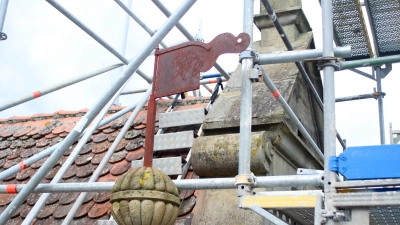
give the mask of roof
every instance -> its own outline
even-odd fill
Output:
[[[25,117],[14,116],[7,119],[0,119],[0,172],[63,140],[88,109],[83,109],[79,111],[65,111],[61,110],[51,114],[37,114]],[[97,129],[63,177],[62,182],[87,182],[108,149],[131,114],[129,113]],[[145,137],[146,117],[147,107],[145,106],[138,115],[101,174],[97,182],[106,182],[115,181],[131,167],[131,161],[141,159],[144,152],[143,146]],[[110,216],[110,198],[111,192],[102,192],[98,193],[89,193],[74,219],[74,224],[94,224],[99,220],[108,220]],[[61,224],[71,208],[79,193],[53,193],[49,198],[34,222],[35,225],[44,224]],[[182,202],[176,224],[186,224],[191,221],[193,208],[196,202],[196,195],[194,190],[184,190],[179,194]],[[28,182],[48,157],[46,157],[14,175],[3,180],[0,184],[23,184]],[[24,203],[14,214],[7,224],[20,224],[27,215],[41,194],[32,192]],[[208,98],[190,98],[178,101],[174,111],[207,106]],[[75,142],[54,167],[40,183],[49,183],[78,142]],[[0,194],[0,214],[7,206],[17,194]],[[154,158],[180,155],[185,157],[188,151],[172,151],[162,155],[155,152]],[[164,111],[171,105],[171,100],[159,100],[157,111]],[[124,108],[114,106],[108,112],[108,116]],[[188,179],[197,177],[192,171],[185,176]],[[166,132],[174,132],[173,128]],[[158,129],[158,123],[155,128]]]

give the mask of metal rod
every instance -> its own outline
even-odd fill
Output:
[[[347,69],[360,67],[375,66],[380,66],[386,64],[396,63],[400,62],[400,55],[394,55],[392,56],[388,56],[375,58],[371,58],[359,60],[349,61],[341,61],[339,62],[339,66],[340,70],[344,70]]]
[[[385,144],[385,127],[384,120],[383,101],[383,97],[384,96],[380,95],[378,97],[378,108],[379,118],[380,142],[382,145]],[[382,78],[382,74],[381,67],[377,66],[379,67],[375,67],[376,72],[377,90],[380,93],[382,93],[382,81],[381,83]]]
[[[146,167],[152,167],[153,160],[154,144],[154,133],[156,118],[156,110],[157,106],[155,100],[155,83],[154,81],[152,84],[152,93],[151,93],[148,105],[147,116],[147,124],[145,132],[146,132],[145,146],[145,150],[143,158],[143,166]],[[156,51],[154,62],[154,69],[153,76],[155,82],[157,79],[158,63],[159,56],[158,51],[159,49],[157,44]],[[175,99],[177,99],[177,96],[175,96]]]
[[[381,93],[377,92],[379,93],[363,94],[359,95],[351,96],[337,98],[336,97],[335,102],[342,102],[346,101],[359,100],[371,98],[375,98],[375,99],[382,94],[384,95],[384,93]]]
[[[104,73],[119,67],[121,67],[125,64],[114,64],[92,72],[78,76],[76,77],[59,83],[40,90],[38,90],[21,97],[17,100],[6,102],[1,103],[0,106],[0,111],[2,111],[15,106],[34,99],[45,95],[61,89],[77,83],[93,77]]]
[[[373,80],[376,81],[375,77],[372,75],[357,69],[350,69],[352,68],[348,69],[353,72],[368,78]]]
[[[122,55],[110,45],[99,36],[90,29],[72,14],[57,2],[53,0],[45,0],[49,3],[66,17],[90,36],[94,39],[111,53],[123,62],[126,66],[129,62],[129,60]],[[137,68],[137,73],[144,79],[149,83],[151,83],[151,78],[146,75],[141,71]]]
[[[126,52],[127,41],[129,33],[129,25],[130,19],[129,15],[126,15],[125,20],[124,33],[122,38],[121,53],[124,57]],[[115,99],[114,105],[120,105],[119,101],[120,101],[119,96]],[[132,5],[132,0],[128,0],[129,9]],[[120,67],[117,74],[118,74],[122,73],[123,69],[121,66],[121,69]]]
[[[107,113],[109,109],[113,104],[117,98],[118,98],[119,94],[128,82],[128,80],[123,87],[121,87],[118,91],[102,110],[101,110],[99,114],[93,121],[92,125],[88,129],[88,130],[79,141],[78,143],[56,174],[50,183],[54,184],[55,183],[59,183],[62,179],[63,176],[74,162],[79,153],[83,147],[87,142],[91,136],[98,126],[101,121]],[[39,197],[34,206],[24,220],[22,225],[27,225],[31,224],[47,200],[50,196],[49,192],[44,194]]]
[[[260,207],[261,206],[255,205],[251,205],[253,206],[248,207],[256,213],[268,220],[270,222],[276,225],[288,225],[288,224],[284,222],[280,219],[269,212]]]
[[[252,85],[250,80],[247,75],[248,69],[253,69],[253,58],[245,58],[242,60],[241,75],[241,94],[240,117],[240,126],[239,157],[238,174],[250,174],[250,161],[251,157],[250,153],[251,149],[251,133],[252,111]],[[250,44],[247,50],[251,51],[253,47],[253,24],[254,2],[251,0],[244,0],[243,23],[243,32],[250,35]]]
[[[38,170],[29,181],[27,186],[17,195],[0,216],[0,224],[5,224],[7,221],[24,201],[27,197],[64,153],[70,145],[72,145],[78,138],[81,132],[93,119],[118,90],[128,79],[147,57],[157,43],[162,40],[173,27],[177,23],[196,1],[197,0],[187,0],[182,3],[171,17],[170,16],[167,20],[154,36],[150,39],[139,54],[129,63],[124,72],[116,81],[85,115],[75,127],[67,136],[56,151],[53,152],[48,159]]]
[[[128,8],[122,1],[118,0],[114,0],[131,18],[137,22],[139,26],[140,26],[151,36],[153,36],[155,32],[149,28],[146,24],[141,21],[139,17],[135,14],[134,14],[132,10],[131,11],[129,6]],[[161,41],[160,44],[163,48],[167,48],[167,45]]]
[[[0,9],[0,32],[4,31],[3,30],[6,14],[8,6],[8,4],[9,0],[1,0]]]
[[[124,95],[133,94],[146,92],[146,91],[148,88],[149,87],[135,90],[126,90],[122,92],[121,91],[121,95]],[[204,80],[200,80],[200,84],[202,85],[209,84],[214,84],[218,82],[218,80],[216,79],[206,79]],[[227,81],[225,78],[221,78],[223,83]],[[209,86],[205,86],[206,90],[211,89]]]
[[[336,182],[336,174],[329,170],[329,158],[336,155],[336,142],[335,137],[336,133],[335,110],[335,100],[334,67],[331,65],[336,62],[333,60],[329,60],[330,65],[325,65],[323,69],[324,75],[324,151],[325,155],[324,160],[324,176],[325,208],[328,214],[333,214],[336,210],[332,203],[332,195],[336,190],[332,187]],[[334,57],[333,50],[333,37],[332,6],[332,0],[323,0],[322,5],[323,43],[323,57]],[[332,225],[335,223],[332,218],[327,218],[327,225]]]
[[[323,202],[322,197],[323,199],[322,195],[317,195],[317,200],[316,204],[314,208],[314,225],[321,225],[322,219],[322,206]]]
[[[130,116],[117,136],[115,140],[103,158],[91,177],[88,182],[91,183],[97,181],[100,176],[102,171],[115,151],[117,147],[129,129],[134,120],[137,116],[142,108],[147,102],[152,89],[149,88],[138,104],[138,105]],[[82,204],[88,193],[86,192],[82,192],[77,199],[68,213],[62,224],[67,225],[72,221],[76,213]]]
[[[298,186],[315,187],[319,187],[323,186],[322,175],[316,174],[311,175],[297,175],[275,176],[265,176],[257,177],[256,180],[255,187],[294,187]],[[77,192],[102,192],[111,191],[115,182],[91,182],[87,183],[69,183],[47,184],[40,184],[32,191],[36,193]],[[235,186],[236,180],[235,178],[210,178],[206,179],[189,179],[173,180],[178,189],[183,190],[187,190],[194,189],[198,190],[213,189],[234,189],[238,188]],[[16,184],[15,191],[20,192],[28,184]],[[0,185],[0,193],[7,193],[7,185]]]
[[[196,40],[190,33],[181,23],[177,23],[176,26],[181,33],[189,40],[192,41]],[[165,16],[170,17],[171,15],[170,11],[158,0],[152,0],[153,3],[163,12]],[[227,72],[225,72],[221,66],[216,62],[214,65],[214,69],[215,67],[228,81],[230,77]]]
[[[57,143],[57,144],[50,147],[46,149],[15,165],[11,167],[4,171],[0,172],[0,181],[4,180],[4,179],[17,173],[22,170],[21,168],[25,168],[30,166],[32,164],[46,157],[52,153],[53,151],[59,147],[60,143]],[[99,127],[103,126],[116,119],[124,115],[128,112],[134,109],[137,105],[136,103],[132,105],[102,120],[102,122],[97,126]],[[88,129],[85,129],[79,137],[80,138],[86,133]],[[23,166],[21,167],[21,165],[25,165]]]
[[[293,62],[299,62],[303,61],[307,59],[314,59],[322,57],[323,53],[322,55],[323,50],[319,49],[311,49],[307,50],[301,50],[294,52],[287,51],[278,53],[261,54],[260,53],[256,59],[256,63],[261,64],[259,65],[273,64]],[[340,47],[334,48],[334,56],[337,57],[343,57],[343,58],[352,56],[351,55],[351,49],[348,45],[347,47]]]
[[[294,49],[290,42],[290,41],[287,35],[275,13],[269,1],[267,0],[262,0],[262,2],[268,13],[270,18],[277,30],[280,35],[280,36],[286,47],[289,51],[294,51]],[[307,85],[320,108],[324,111],[323,103],[311,80],[304,67],[300,62],[295,62],[296,65],[300,73],[306,81]],[[342,139],[338,131],[336,136],[341,145],[342,145],[343,149],[346,149],[346,145]]]
[[[288,115],[291,120],[293,120],[296,125],[306,140],[311,146],[314,151],[310,152],[313,156],[315,158],[321,162],[325,161],[324,160],[324,157],[321,151],[307,131],[302,124],[290,107],[271,80],[268,76],[264,70],[262,70],[263,74],[263,80],[276,99],[280,102],[283,108]]]

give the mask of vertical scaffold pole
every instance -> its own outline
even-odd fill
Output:
[[[8,4],[9,0],[1,0],[0,7],[0,32],[4,31],[3,30],[4,23],[5,19],[8,6]]]
[[[384,121],[383,102],[383,97],[384,96],[380,95],[378,97],[378,103],[379,121],[380,138],[380,142],[382,145],[385,144],[385,126]],[[381,67],[379,66],[377,67],[375,67],[376,72],[377,90],[380,93],[382,93],[382,82],[381,84],[382,78],[382,74]]]
[[[252,104],[252,87],[250,79],[247,76],[247,70],[253,68],[253,58],[243,58],[241,64],[242,62],[241,85],[241,95],[240,118],[240,133],[239,152],[239,156],[238,175],[247,175],[251,173],[250,168],[251,132]],[[243,32],[244,32],[250,35],[250,42],[249,46],[246,51],[251,51],[253,46],[252,33],[253,35],[253,20],[254,4],[253,0],[244,0],[243,25]],[[243,193],[242,185],[238,186],[239,196]]]
[[[332,204],[332,195],[335,191],[334,184],[336,181],[336,175],[329,170],[329,157],[336,155],[336,141],[335,106],[334,73],[334,67],[327,65],[323,67],[324,77],[324,154],[324,182],[325,204],[325,209],[328,215],[332,215],[336,210]],[[334,57],[333,46],[333,32],[332,9],[332,0],[322,0],[322,17],[323,39],[323,57]],[[332,217],[328,217],[327,225],[333,225],[334,222]],[[335,62],[331,60],[330,63],[332,64]]]
[[[0,216],[0,224],[5,224],[22,204],[28,196],[35,188],[48,172],[61,157],[68,148],[70,146],[77,140],[83,130],[94,118],[118,90],[139,67],[151,52],[156,44],[160,42],[191,7],[197,0],[185,0],[178,8],[167,20],[159,30],[145,45],[138,55],[129,63],[127,67],[114,83],[84,116],[81,120],[67,136],[56,151],[54,151],[43,165],[39,169],[30,180],[25,188],[17,195]]]

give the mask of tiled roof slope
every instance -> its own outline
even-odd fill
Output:
[[[61,111],[51,114],[37,114],[30,117],[20,117],[14,116],[0,121],[0,172],[45,149],[63,140],[73,128],[75,124],[83,116],[87,109],[75,112]],[[63,177],[62,182],[87,182],[130,115],[129,113],[96,130],[82,150],[79,155]],[[135,119],[129,130],[102,172],[98,182],[105,182],[114,181],[131,167],[131,161],[142,158],[144,151],[143,145],[145,137],[146,117],[147,110],[145,106]],[[33,224],[37,225],[44,224],[48,225],[61,224],[68,213],[79,193],[57,193],[51,194],[45,205],[41,210]],[[107,193],[89,193],[74,219],[74,224],[96,224],[98,219],[108,220],[110,216],[110,205],[109,200],[111,192]],[[192,210],[195,204],[196,198],[193,191],[187,191],[183,190],[180,196],[182,203],[177,224],[190,224],[192,216]],[[45,161],[46,157],[14,175],[2,180],[0,184],[26,184]],[[20,208],[14,214],[7,224],[20,224],[41,195],[32,193]],[[178,101],[175,111],[193,108],[205,107],[209,99],[186,99]],[[40,183],[49,183],[78,142],[75,142],[54,167]],[[0,214],[4,210],[16,194],[0,194]],[[172,102],[168,100],[161,100],[158,104],[158,112],[164,112]],[[168,153],[168,156],[186,156],[187,153],[177,151]],[[108,116],[122,109],[121,107],[111,107]],[[193,173],[189,172],[185,178],[196,178]],[[156,153],[154,157],[166,157],[166,154],[162,155]]]

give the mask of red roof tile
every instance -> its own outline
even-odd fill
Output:
[[[85,110],[79,112],[70,112],[61,110],[55,113],[33,115],[29,121],[14,120],[13,122],[0,123],[0,169],[3,170],[59,142],[70,133]],[[126,122],[131,112],[96,130],[96,134],[91,137],[81,150],[78,156],[63,176],[62,182],[86,182],[103,158],[120,131],[119,130]],[[131,161],[141,159],[144,153],[144,143],[146,115],[147,111],[143,109],[136,118],[130,129],[118,145],[115,152],[108,161],[97,182],[114,182],[131,167]],[[61,224],[79,193],[52,193],[50,197],[33,224]],[[90,192],[85,199],[85,204],[78,210],[74,220],[74,224],[95,224],[99,218],[108,219],[110,205],[109,201],[110,193],[96,193]],[[46,160],[48,156],[29,166],[24,170],[3,180],[2,184],[26,183]],[[19,224],[39,198],[40,194],[32,193],[24,203],[12,217],[16,217],[11,221]],[[185,208],[181,210],[181,214],[190,213],[178,219],[182,221],[191,214],[189,209],[192,208],[193,191],[180,192]],[[77,143],[76,141],[73,146],[67,150],[57,164],[40,183],[49,183],[66,159],[73,150]],[[11,201],[15,195],[0,194],[0,213]],[[167,106],[161,106],[158,111],[165,110]],[[111,110],[119,110],[123,107],[115,107]],[[162,101],[171,104],[169,100]]]

